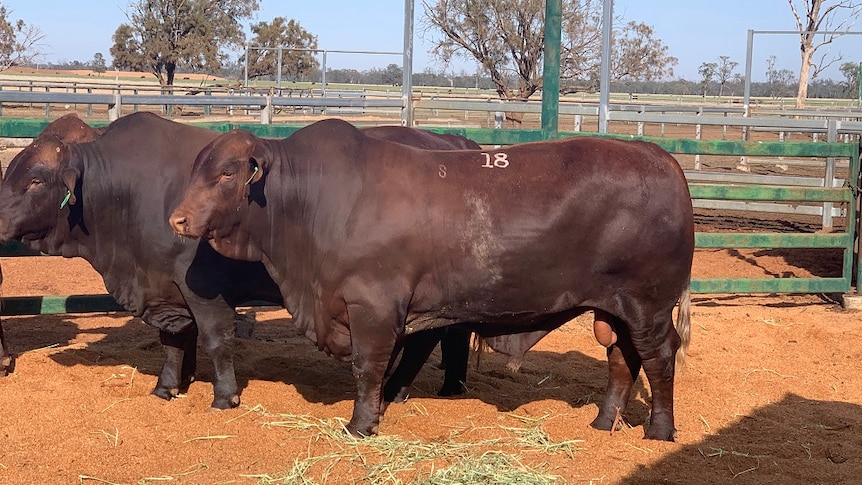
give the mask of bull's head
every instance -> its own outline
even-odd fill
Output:
[[[266,144],[249,132],[242,130],[234,130],[218,137],[200,151],[196,158],[188,187],[181,202],[171,216],[169,221],[175,233],[181,236],[206,238],[215,249],[224,255],[238,259],[255,260],[259,258],[257,251],[248,248],[249,235],[245,230],[248,207],[251,202],[249,194],[255,191],[260,193],[260,189],[255,187],[268,170],[272,157]]]
[[[45,135],[38,138],[14,158],[8,168],[0,192],[0,240],[21,239],[41,239],[56,225],[58,211],[67,210],[67,206],[77,203],[75,192],[79,171],[69,165],[70,147],[55,135]]]
[[[0,240],[21,239],[38,239],[44,237],[56,224],[58,211],[66,210],[77,202],[76,185],[81,170],[72,166],[70,144],[93,141],[101,135],[101,131],[92,128],[73,114],[68,114],[50,123],[35,140],[12,160],[6,172],[0,192]]]

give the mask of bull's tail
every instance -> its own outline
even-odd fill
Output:
[[[691,337],[691,278],[690,276],[680,297],[677,315],[676,330],[681,340],[681,343],[676,355],[676,369],[681,369],[685,364],[685,360]]]

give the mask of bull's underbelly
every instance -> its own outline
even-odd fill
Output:
[[[553,301],[545,301],[530,307],[525,307],[523,301],[515,301],[507,305],[498,300],[465,302],[457,304],[450,304],[434,310],[414,310],[409,312],[406,321],[405,332],[409,334],[424,330],[460,324],[470,324],[474,326],[481,326],[509,328],[516,332],[518,328],[531,329],[568,312],[576,312],[585,305],[583,300],[576,301],[569,296],[565,296]]]

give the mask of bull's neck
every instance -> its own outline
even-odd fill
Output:
[[[260,238],[263,260],[274,280],[278,282],[287,307],[292,313],[309,311],[306,307],[319,278],[320,255],[315,243],[312,229],[316,217],[308,198],[317,196],[316,182],[309,174],[311,161],[291,159],[287,140],[267,141],[278,163],[271,168],[271,173],[265,182],[264,192],[266,200],[266,208],[255,207],[263,213],[252,214],[252,219],[264,222],[254,232],[265,231],[265,236]]]

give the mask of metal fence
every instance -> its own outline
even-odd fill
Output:
[[[862,131],[862,122],[823,115],[822,119],[745,118],[730,116],[730,112],[699,110],[694,114],[667,113],[681,108],[663,107],[613,110],[610,119],[638,123],[686,123],[700,125],[759,127],[792,131],[821,130],[829,142],[758,142],[641,137],[657,143],[673,154],[734,156],[744,160],[754,157],[816,159],[823,168],[823,177],[784,177],[710,173],[697,170],[686,173],[695,207],[741,209],[823,215],[824,227],[832,228],[832,218],[841,217],[845,221],[843,231],[823,233],[697,233],[696,240],[697,248],[837,248],[843,251],[841,276],[828,278],[696,279],[691,284],[695,293],[848,293],[858,279],[854,242],[857,233],[857,197],[859,182],[859,146],[854,136],[853,143],[838,142],[839,133],[855,134]],[[107,295],[47,296],[3,298],[2,314],[71,313],[86,311],[111,311],[119,308]],[[458,134],[472,139],[482,145],[509,145],[542,139],[542,131],[459,127],[425,127],[433,131]],[[240,127],[263,137],[287,137],[302,126],[274,123],[219,123],[193,123],[221,132]],[[436,105],[431,103],[432,109],[476,109],[536,112],[541,108],[533,103],[502,104],[491,100],[482,102],[450,101]],[[48,124],[46,120],[0,119],[0,137],[25,138],[35,137]],[[141,104],[161,104],[167,101],[188,102],[185,96],[157,95],[123,95],[124,99]],[[594,115],[596,107],[560,105],[560,113]],[[236,106],[249,106],[236,102],[241,99],[260,107],[261,96],[229,97],[220,96],[220,103],[227,98]],[[291,98],[308,100],[297,105],[330,107],[328,98]],[[68,93],[67,102],[86,100],[93,101],[92,94]],[[15,103],[25,99],[35,102],[56,102],[35,95],[22,93]],[[835,178],[837,166],[847,167],[846,179]],[[559,133],[563,137],[589,134],[574,130]],[[13,99],[7,92],[0,90],[0,103]],[[0,255],[16,253],[20,248],[6,247]],[[195,102],[203,104],[213,101],[206,97],[196,97]],[[417,109],[429,109],[427,103],[416,103]],[[397,100],[383,100],[382,105],[387,105]],[[335,105],[351,106],[352,101]],[[362,106],[368,99],[355,104]],[[607,135],[628,138],[622,135]]]

